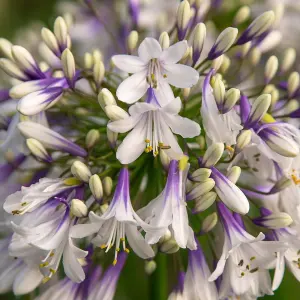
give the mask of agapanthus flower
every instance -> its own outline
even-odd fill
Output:
[[[159,104],[163,106],[167,104],[169,100],[173,98],[173,93],[170,84],[179,88],[186,88],[191,87],[196,84],[199,78],[198,72],[188,65],[177,64],[186,52],[188,46],[186,41],[179,42],[164,50],[163,51],[158,41],[152,38],[146,38],[140,45],[138,49],[138,56],[118,55],[114,56],[113,59],[114,64],[120,69],[125,72],[134,74],[122,82],[119,86],[117,92],[117,96],[120,100],[130,104],[139,100],[147,91],[149,87],[153,88],[156,97]]]

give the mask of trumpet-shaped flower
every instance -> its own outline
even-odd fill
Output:
[[[160,148],[165,149],[171,148],[172,152],[182,154],[182,150],[179,146],[177,141],[172,133],[178,134],[185,138],[194,137],[200,135],[200,126],[195,122],[180,116],[178,114],[181,108],[181,102],[179,97],[163,107],[159,106],[154,95],[153,89],[149,89],[147,103],[137,103],[130,107],[129,112],[130,116],[127,118],[112,122],[108,124],[108,128],[114,132],[123,133],[133,129],[122,142],[117,151],[117,157],[121,163],[126,164],[133,162],[144,152],[151,152],[152,150],[154,156],[158,155]]]
[[[117,89],[117,97],[122,101],[130,104],[139,100],[147,91],[149,87],[153,88],[156,97],[160,105],[165,105],[169,100],[173,98],[173,93],[170,84],[179,88],[186,88],[191,87],[196,84],[199,78],[199,74],[196,70],[189,66],[176,63],[184,56],[188,46],[186,41],[179,42],[164,50],[163,51],[158,41],[152,38],[146,38],[140,45],[138,49],[138,56],[120,55],[116,55],[112,58],[115,65],[124,72],[133,73],[133,75],[123,81]]]

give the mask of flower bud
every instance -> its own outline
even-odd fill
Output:
[[[129,116],[127,112],[123,109],[116,105],[107,105],[104,109],[105,112],[108,117],[111,121],[115,121],[128,118]]]
[[[118,133],[116,133],[112,131],[107,127],[106,126],[107,134],[107,138],[111,148],[113,149],[116,148],[116,145],[118,137]]]
[[[93,66],[93,57],[91,53],[87,52],[84,55],[84,65],[85,69],[91,69]]]
[[[19,80],[24,81],[28,80],[28,78],[26,74],[21,70],[20,69],[15,63],[8,59],[4,58],[0,58],[0,68],[8,75]]]
[[[89,186],[92,193],[94,197],[97,201],[101,201],[103,197],[103,188],[102,183],[100,177],[96,174],[94,175],[92,175],[89,180]]]
[[[12,44],[12,43],[7,40],[3,38],[0,38],[0,53],[1,53],[7,58],[11,60],[13,60],[13,57],[11,51],[13,45]]]
[[[222,55],[212,61],[212,68],[217,72],[219,70],[223,63],[224,57],[224,55]]]
[[[77,160],[72,164],[71,169],[72,174],[77,178],[83,181],[84,182],[88,182],[90,177],[91,177],[91,172],[87,166],[83,163],[82,162]]]
[[[93,68],[93,74],[94,80],[96,84],[97,88],[99,88],[104,78],[105,74],[105,67],[102,61],[97,61],[99,62],[96,62]]]
[[[171,239],[172,238],[172,234],[170,230],[168,228],[165,232],[165,234],[159,239],[159,243],[163,243]]]
[[[239,55],[242,57],[240,58],[245,58],[251,48],[252,44],[251,42],[248,42],[240,46],[239,47],[240,50]]]
[[[191,178],[193,181],[200,182],[205,181],[209,178],[211,174],[211,170],[206,168],[200,168],[196,170],[191,174]]]
[[[278,46],[282,39],[282,33],[278,30],[274,30],[269,33],[268,34],[259,45],[260,51],[263,53],[265,53],[272,50],[277,46]]]
[[[177,22],[178,38],[180,41],[184,39],[186,34],[191,16],[191,10],[190,5],[188,1],[184,0],[179,4],[177,12]]]
[[[196,139],[197,143],[198,143],[201,150],[204,150],[206,148],[206,144],[205,137],[203,136],[198,136]]]
[[[254,219],[253,221],[256,225],[264,227],[271,229],[279,229],[287,227],[293,223],[293,220],[289,214],[282,212],[277,212],[264,216]]]
[[[241,45],[259,36],[268,30],[272,25],[275,19],[275,15],[273,11],[267,11],[256,18],[241,35],[237,42],[237,45]]]
[[[268,110],[271,104],[271,96],[268,94],[263,94],[257,98],[254,102],[251,109],[250,115],[247,122],[248,125],[252,126],[260,121]]]
[[[106,196],[110,196],[110,193],[111,195],[113,185],[112,178],[108,176],[106,176],[103,180],[103,189],[104,193]]]
[[[293,48],[287,48],[289,49],[285,50],[280,70],[281,70],[281,73],[284,73],[290,69],[295,62],[296,60],[296,50]]]
[[[251,51],[249,55],[250,61],[250,62],[254,68],[257,64],[258,64],[261,58],[261,51],[256,47],[254,47]]]
[[[214,212],[206,217],[203,221],[201,229],[201,232],[206,233],[210,232],[216,225],[218,221],[218,216],[216,212]]]
[[[101,214],[104,214],[107,210],[109,207],[110,206],[106,203],[100,206],[100,210]]]
[[[94,63],[95,64],[101,61],[103,61],[103,56],[100,50],[99,49],[95,49],[92,54]]]
[[[105,106],[112,105],[117,105],[116,101],[114,97],[110,91],[108,89],[104,88],[103,88],[98,95],[98,101],[103,110],[104,110]]]
[[[87,148],[91,148],[95,146],[95,144],[99,141],[100,137],[100,135],[99,131],[95,129],[92,129],[87,133],[85,142],[87,147]]]
[[[172,237],[171,239],[170,239],[162,244],[160,247],[160,251],[167,254],[172,254],[177,252],[180,248],[177,243]]]
[[[81,184],[82,182],[78,179],[74,177],[69,177],[71,178],[66,178],[63,182],[65,185],[70,186],[77,186]]]
[[[215,81],[213,85],[213,92],[215,99],[216,103],[217,101],[218,106],[222,106],[223,102],[224,102],[225,94],[225,86],[222,80],[216,77]]]
[[[85,204],[82,200],[77,199],[73,199],[71,202],[71,212],[74,216],[79,218],[87,216],[88,212],[87,206]]]
[[[145,264],[145,273],[148,275],[154,274],[152,273],[156,270],[157,266],[156,262],[153,260],[149,261],[146,261]]]
[[[240,25],[242,23],[243,23],[249,19],[250,15],[251,12],[249,7],[247,6],[242,6],[237,12],[234,18],[234,22],[235,26]]]
[[[62,17],[57,17],[54,23],[54,34],[58,42],[61,47],[60,47],[62,50],[68,47],[68,29],[67,25],[65,21]]]
[[[225,100],[223,104],[222,112],[223,114],[229,112],[235,105],[240,98],[240,92],[239,90],[235,88],[232,88],[228,90],[225,95]]]
[[[233,166],[227,173],[227,177],[232,183],[236,184],[236,183],[238,180],[241,174],[241,168],[238,166]]]
[[[47,162],[51,162],[52,160],[51,156],[49,155],[47,151],[42,144],[42,143],[37,140],[32,138],[28,138],[27,140],[26,138],[26,144],[29,149],[34,156],[43,161]]]
[[[276,183],[271,190],[270,193],[275,193],[281,191],[285,189],[293,184],[293,180],[292,180],[289,178],[285,176],[281,176],[283,177],[278,181]],[[293,179],[293,174],[292,177]]]
[[[206,28],[205,24],[201,23],[198,23],[195,28],[192,35],[193,37],[192,43],[193,51],[193,62],[195,65],[198,61],[201,55],[205,40],[206,36]]]
[[[266,83],[269,83],[274,77],[278,69],[279,61],[278,63],[278,58],[275,56],[271,56],[268,60],[265,67],[265,79]]]
[[[46,28],[42,28],[41,32],[42,38],[44,42],[51,51],[57,56],[61,55],[60,54],[60,50],[58,42],[54,34],[50,30]]]
[[[167,49],[168,47],[169,49],[170,43],[170,38],[167,32],[162,32],[159,38],[159,42],[163,50]]]
[[[130,32],[127,38],[127,47],[129,51],[129,53],[131,53],[136,49],[139,37],[138,32],[134,30]]]
[[[61,59],[63,70],[65,75],[68,80],[69,84],[72,86],[74,85],[74,81],[73,80],[75,76],[75,70],[76,72],[75,66],[75,62],[74,57],[71,51],[67,48],[62,52]]]
[[[182,91],[182,95],[184,100],[186,101],[188,98],[190,94],[191,88],[184,88]]]
[[[238,28],[229,27],[224,30],[221,33],[218,37],[215,43],[211,49],[208,55],[208,60],[212,60],[218,57],[227,51],[233,44],[236,38],[238,33]]]
[[[239,135],[237,138],[237,143],[236,145],[238,150],[242,150],[247,146],[250,144],[251,140],[252,134],[251,130],[243,130]]]
[[[226,74],[226,73],[228,70],[231,64],[231,61],[228,56],[224,55],[223,54],[223,58],[222,63],[219,69],[219,70],[222,74]]]
[[[195,199],[195,206],[193,210],[193,213],[199,213],[204,211],[210,207],[215,201],[217,197],[217,195],[215,192],[211,191]]]
[[[292,73],[291,73],[288,79],[287,86],[287,87],[289,98],[291,98],[293,97],[295,93],[298,89],[300,85],[300,77],[298,72],[294,72]]]
[[[193,200],[202,196],[209,192],[213,189],[215,185],[215,181],[211,178],[206,179],[208,180],[195,184],[193,188],[187,195],[187,200]]]
[[[204,155],[202,162],[203,165],[208,168],[214,166],[220,159],[224,151],[224,144],[222,143],[215,143],[210,146],[209,146]]]

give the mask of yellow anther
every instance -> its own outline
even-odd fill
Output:
[[[122,242],[125,241],[125,238],[120,238],[120,239]]]
[[[262,122],[267,123],[273,123],[277,121],[272,117],[273,116],[267,113],[263,116],[262,121]]]
[[[166,78],[167,78],[167,74],[163,74],[163,77]]]
[[[26,202],[24,202],[20,204],[22,205],[20,206],[25,206],[29,203]]]
[[[227,146],[225,147],[226,149],[227,150],[231,152],[234,152],[234,149],[230,146]]]
[[[102,249],[104,249],[108,246],[104,244],[99,247]]]
[[[147,143],[150,143],[150,140],[149,139],[145,139],[146,144]]]
[[[120,248],[116,248],[116,252],[119,252],[120,250]]]
[[[123,250],[127,253],[130,253],[130,250],[127,248],[126,248]]]
[[[21,213],[20,212],[19,210],[13,210],[12,213],[13,215],[17,215]]]
[[[64,184],[68,186],[75,186],[81,184],[81,181],[78,179],[74,177],[69,177],[71,178],[68,178],[64,180]]]
[[[53,257],[55,253],[53,250],[50,254],[50,257]]]
[[[165,145],[161,142],[159,142],[158,145],[159,147],[163,147]]]
[[[298,179],[298,177],[294,174],[292,174],[291,177],[293,181],[296,185],[300,184],[300,179]]]
[[[115,266],[117,263],[117,259],[114,259],[113,263],[111,263]]]
[[[53,274],[57,273],[55,272],[57,271],[51,268],[48,270]]]
[[[44,277],[42,281],[43,283],[47,283],[50,279],[50,277],[46,276],[48,277]]]
[[[184,170],[186,169],[189,158],[188,156],[184,155],[179,161],[179,170],[183,171]]]
[[[256,257],[254,256],[250,258],[250,261],[252,261],[256,259]]]
[[[46,262],[42,263],[38,266],[42,267],[40,268],[45,267],[49,265],[49,262]]]

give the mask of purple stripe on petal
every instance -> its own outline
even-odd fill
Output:
[[[10,99],[9,93],[9,89],[4,89],[0,90],[0,102],[6,101],[6,100]]]
[[[244,95],[242,93],[240,100],[240,108],[241,120],[243,124],[247,124],[246,123],[248,119],[250,114],[251,108],[248,98]]]

